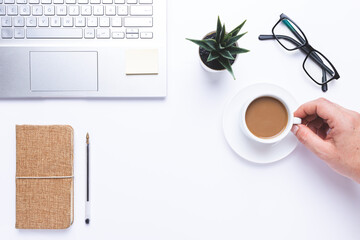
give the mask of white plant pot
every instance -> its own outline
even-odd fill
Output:
[[[223,72],[228,70],[224,69],[219,70],[213,69],[207,66],[201,59],[200,55],[199,53],[199,58],[200,64],[205,71],[213,73],[218,73]],[[211,32],[205,35],[206,36],[202,39],[205,39],[205,37],[210,35],[216,32],[214,31],[212,32]],[[236,54],[235,59],[232,65],[236,62],[238,55],[237,56]],[[236,46],[238,46],[237,42],[236,44],[235,42]]]

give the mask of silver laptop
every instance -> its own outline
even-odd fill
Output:
[[[0,0],[0,98],[39,98],[116,97],[166,97],[166,80],[166,0]]]

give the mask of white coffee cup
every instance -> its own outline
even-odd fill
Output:
[[[289,107],[289,106],[286,102],[286,101],[283,97],[272,94],[258,94],[260,95],[253,96],[246,102],[242,108],[241,113],[241,128],[246,136],[255,141],[261,143],[268,144],[272,144],[280,141],[286,137],[289,133],[291,129],[294,124],[301,124],[301,119],[293,116],[293,111],[292,113]],[[261,138],[256,136],[248,129],[245,118],[246,116],[246,112],[250,104],[255,100],[262,97],[270,97],[276,99],[282,103],[286,109],[288,115],[288,119],[287,124],[284,130],[279,134],[273,137],[269,138]]]

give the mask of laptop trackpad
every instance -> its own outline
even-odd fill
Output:
[[[30,52],[30,67],[31,91],[98,91],[98,60],[97,52],[92,52]]]

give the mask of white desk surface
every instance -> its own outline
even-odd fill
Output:
[[[250,84],[263,81],[281,85],[293,94],[300,104],[319,97],[325,97],[349,108],[360,111],[359,100],[360,81],[359,77],[360,47],[359,41],[360,5],[359,0],[328,0],[314,1],[264,0],[180,1],[168,0],[168,97],[164,100],[32,100],[0,101],[0,193],[0,238],[8,240],[17,239],[98,239],[106,237],[110,239],[154,239],[158,240],[213,239],[335,240],[339,239],[360,240],[360,186],[332,171],[319,159],[301,145],[289,157],[277,163],[265,166],[248,163],[233,153],[225,141],[222,130],[222,113],[225,103],[243,87]],[[75,130],[75,222],[68,230],[54,231],[15,230],[15,124],[71,124]],[[275,41],[260,42],[257,38],[259,34],[269,33],[282,11],[299,24],[306,34],[311,44],[331,59],[342,77],[338,82],[330,84],[328,93],[324,94],[304,73],[301,66],[304,54],[284,51]],[[185,37],[199,38],[215,28],[218,13],[229,29],[234,27],[246,18],[248,22],[243,29],[250,32],[239,42],[240,46],[250,49],[250,53],[242,55],[234,67],[237,80],[232,80],[229,74],[215,75],[206,73],[199,65],[196,45],[185,41]],[[92,217],[90,227],[84,224],[85,178],[85,135],[87,131],[91,137],[91,181]]]

